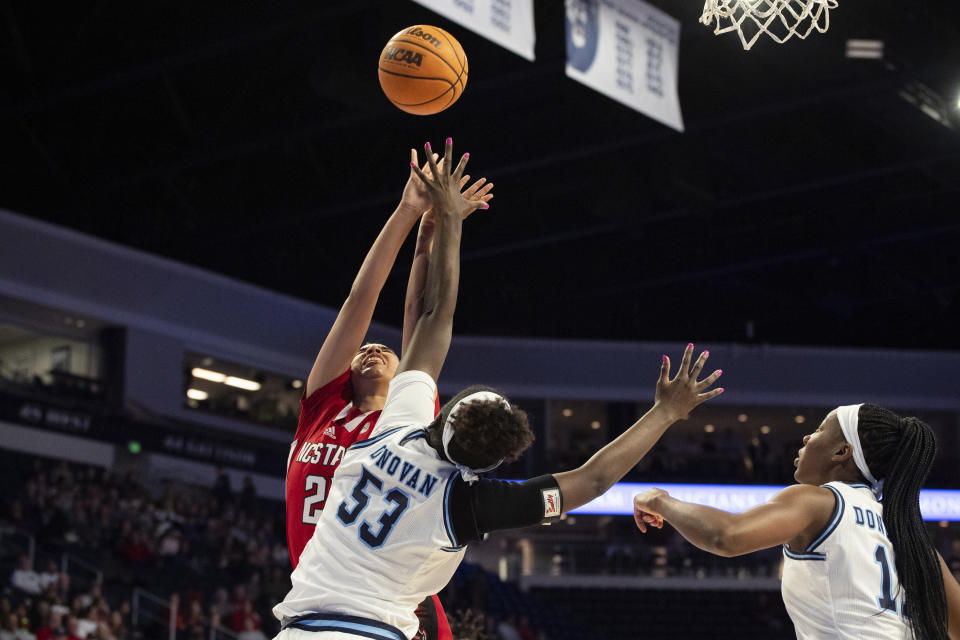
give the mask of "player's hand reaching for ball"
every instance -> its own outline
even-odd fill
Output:
[[[401,200],[401,210],[415,216],[423,215],[424,219],[421,223],[421,229],[425,223],[432,226],[433,218],[430,196],[426,186],[416,174],[411,166],[408,180],[405,186]],[[470,181],[471,176],[467,173],[461,177],[459,185],[463,196],[468,201],[477,201],[488,204],[494,196],[492,191],[494,184],[483,177],[473,182],[468,188],[464,189]],[[463,220],[478,209],[473,205],[465,207],[462,214]],[[411,164],[418,165],[418,156],[416,150],[410,149]],[[433,176],[426,161],[421,167],[421,171],[428,177]],[[439,158],[438,154],[434,153],[433,158],[437,163],[438,168],[442,169],[444,165],[444,160]]]
[[[425,146],[427,157],[427,168],[421,169],[413,159],[410,164],[411,169],[424,187],[432,208],[438,211],[450,214],[459,214],[464,218],[477,209],[485,209],[489,207],[487,201],[492,197],[489,193],[490,189],[482,186],[479,181],[464,193],[460,191],[469,179],[464,173],[470,154],[464,154],[456,166],[451,170],[453,154],[452,139],[447,137],[443,158],[438,163],[429,142]]]
[[[644,493],[635,495],[633,500],[634,512],[634,518],[637,525],[641,532],[647,533],[647,525],[658,529],[662,529],[664,521],[662,515],[658,511],[656,504],[658,500],[670,496],[667,492],[660,489],[651,489]]]
[[[723,388],[708,390],[723,372],[718,369],[701,381],[697,380],[709,356],[709,351],[702,352],[696,361],[691,365],[694,344],[690,343],[685,350],[677,374],[671,381],[670,376],[670,359],[664,354],[660,374],[656,387],[655,404],[665,411],[671,421],[686,419],[692,410],[704,402],[723,393]]]

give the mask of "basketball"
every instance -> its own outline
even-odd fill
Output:
[[[460,43],[445,30],[430,25],[415,25],[398,32],[386,44],[379,58],[379,80],[386,97],[401,110],[416,115],[429,115],[441,112],[456,102],[465,89],[468,73],[467,57]]]

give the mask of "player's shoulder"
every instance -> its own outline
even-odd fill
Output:
[[[842,496],[836,489],[828,485],[795,484],[787,487],[776,494],[770,501],[785,504],[789,504],[806,511],[819,512],[832,511],[837,503],[842,501]]]

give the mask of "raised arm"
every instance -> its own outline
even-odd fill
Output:
[[[413,330],[422,312],[424,290],[429,260],[432,250],[435,227],[435,217],[432,210],[428,210],[420,219],[414,256],[409,275],[405,301],[401,351],[401,355],[406,353]],[[477,201],[487,204],[493,197],[491,191],[494,185],[486,182],[486,178],[480,178],[462,193],[467,201]],[[465,174],[461,179],[459,185],[461,189],[469,182],[470,176]],[[472,206],[463,212],[463,220],[477,209]],[[429,171],[427,166],[424,175]],[[442,167],[442,161],[437,167]],[[422,185],[418,178],[417,183]]]
[[[722,393],[723,389],[708,390],[721,374],[718,370],[700,382],[696,381],[709,355],[708,351],[703,352],[691,369],[693,345],[689,344],[685,350],[677,376],[670,381],[670,362],[668,356],[663,357],[654,406],[624,433],[601,449],[585,463],[575,470],[554,474],[562,495],[563,512],[574,509],[600,496],[637,464],[659,439],[671,424],[687,417],[690,411],[700,404]]]
[[[825,528],[833,513],[836,498],[829,489],[811,485],[794,485],[779,492],[768,502],[738,514],[731,513],[709,507],[676,500],[660,489],[654,489],[634,497],[635,519],[639,528],[645,532],[648,524],[660,528],[665,521],[672,525],[691,544],[711,553],[726,557],[737,556],[799,540],[810,542]]]
[[[419,181],[411,168],[410,175],[399,204],[387,221],[364,259],[345,301],[317,356],[307,380],[306,391],[307,396],[346,370],[361,344],[370,324],[377,300],[404,241],[415,223],[429,206],[428,196],[418,186]],[[411,149],[411,163],[416,164],[416,152]]]
[[[429,190],[435,219],[434,250],[428,261],[421,311],[412,332],[408,347],[403,354],[397,373],[412,370],[424,371],[437,380],[449,347],[459,280],[459,254],[463,212],[467,208],[475,209],[488,207],[481,201],[467,201],[460,192],[459,185],[470,154],[465,154],[451,173],[452,140],[447,138],[442,169],[437,167],[428,142],[426,148],[431,176],[428,176],[411,162],[412,169]]]

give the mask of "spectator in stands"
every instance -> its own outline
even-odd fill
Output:
[[[60,574],[55,560],[52,559],[48,561],[47,568],[45,571],[39,574],[39,580],[41,591],[47,591],[50,585],[54,585],[58,583],[60,578]]]
[[[86,640],[80,636],[79,629],[79,619],[74,615],[69,615],[66,622],[66,636],[67,640]]]
[[[11,574],[10,585],[20,592],[32,595],[38,595],[41,591],[40,575],[33,570],[29,556],[23,555],[19,557],[17,569]]]
[[[202,605],[199,600],[190,600],[189,609],[184,622],[184,626],[189,636],[198,635],[201,637],[203,636],[208,622],[208,617],[204,614]]]
[[[245,596],[233,613],[231,619],[231,629],[236,632],[260,630],[260,616],[253,608],[252,602],[248,599]]]
[[[512,614],[501,621],[497,627],[497,631],[501,640],[522,640],[518,630],[515,625],[516,618]]]
[[[226,472],[222,467],[217,467],[217,476],[212,491],[214,499],[221,505],[225,505],[231,502],[233,497],[230,481],[229,477]]]
[[[50,640],[54,634],[54,630],[62,626],[62,614],[49,610],[41,618],[41,623],[37,630],[37,640]]]
[[[246,505],[252,504],[257,498],[256,489],[251,476],[248,475],[244,477],[240,498],[241,504]]]
[[[10,613],[6,618],[4,622],[3,628],[0,632],[0,640],[36,640],[36,636],[29,631],[25,624],[28,624],[28,620],[24,620],[19,613]]]
[[[267,640],[267,638],[259,628],[259,623],[255,624],[253,620],[247,617],[244,622],[244,629],[238,633],[237,638],[239,640]]]
[[[537,640],[538,636],[537,632],[531,623],[529,618],[526,616],[521,616],[517,622],[517,627],[521,640]]]

